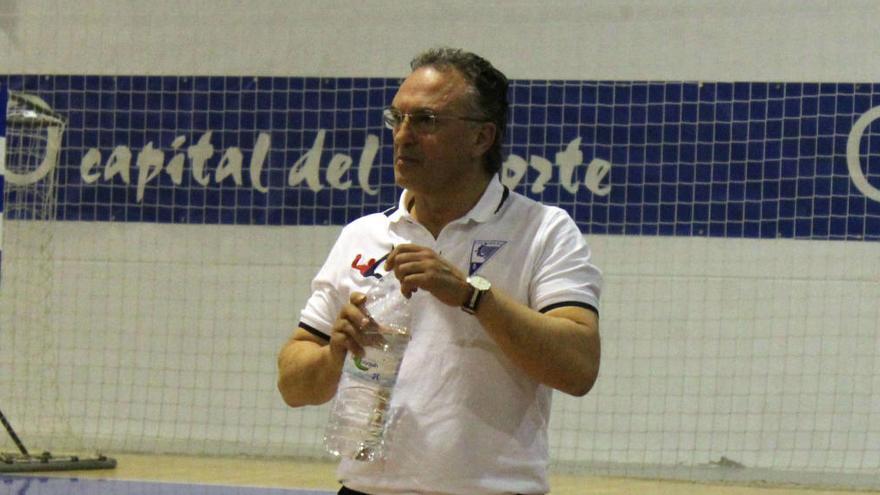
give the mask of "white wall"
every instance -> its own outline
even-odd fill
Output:
[[[12,73],[320,75],[332,76],[392,76],[405,73],[408,61],[417,50],[436,44],[460,45],[484,55],[513,78],[702,80],[875,81],[880,70],[869,58],[877,47],[876,22],[880,16],[880,5],[870,0],[841,1],[799,0],[777,1],[624,0],[584,1],[560,0],[547,3],[518,0],[457,1],[331,0],[320,2],[276,0],[257,0],[244,3],[233,0],[155,1],[61,0],[4,0],[0,14],[0,46],[4,71]]]
[[[553,436],[555,461],[700,466],[727,456],[751,467],[796,471],[876,471],[880,466],[880,402],[878,322],[880,318],[880,252],[874,243],[595,236],[588,238],[608,279],[602,305],[604,346],[603,374],[595,390],[584,400],[556,395]],[[554,1],[325,1],[24,1],[4,0],[0,2],[0,71],[5,73],[393,76],[405,74],[410,56],[430,45],[451,44],[482,53],[513,78],[597,80],[880,81],[878,24],[880,4],[870,1]],[[316,454],[324,409],[287,410],[274,393],[274,354],[296,322],[311,278],[339,229],[186,226],[66,222],[56,228],[53,322],[59,333],[40,342],[57,345],[58,398],[42,398],[70,416],[70,427],[85,445],[114,449],[222,453]],[[31,382],[21,378],[12,396],[26,400]],[[40,436],[41,425],[25,422],[24,429]]]

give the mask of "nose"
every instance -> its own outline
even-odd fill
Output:
[[[415,133],[412,128],[411,119],[410,115],[405,115],[399,126],[394,130],[392,132],[395,143],[402,142],[409,142],[413,140],[415,136]]]

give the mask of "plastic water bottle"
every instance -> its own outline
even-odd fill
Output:
[[[388,273],[368,293],[363,309],[370,321],[364,332],[370,344],[364,347],[364,356],[359,358],[350,353],[346,358],[336,396],[332,405],[324,437],[325,448],[333,455],[363,461],[372,461],[384,458],[386,437],[385,432],[390,419],[390,401],[404,353],[411,338],[410,323],[411,316],[407,299],[401,294],[399,281],[393,273]]]

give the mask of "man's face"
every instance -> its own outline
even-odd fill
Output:
[[[439,70],[432,67],[424,67],[416,70],[407,77],[390,105],[395,111],[406,114],[424,111],[430,111],[439,117],[434,132],[415,132],[408,118],[394,133],[394,163],[396,180],[399,185],[416,193],[433,194],[454,190],[460,185],[472,181],[483,173],[481,164],[484,148],[479,145],[479,124],[462,120],[442,118],[446,116],[476,117],[468,104],[467,83],[455,69]]]

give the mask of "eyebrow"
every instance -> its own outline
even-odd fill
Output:
[[[436,114],[437,112],[434,108],[422,107],[417,108],[410,112],[404,112],[397,107],[392,105],[387,108],[402,113],[407,113],[411,114],[420,113],[429,113]]]

